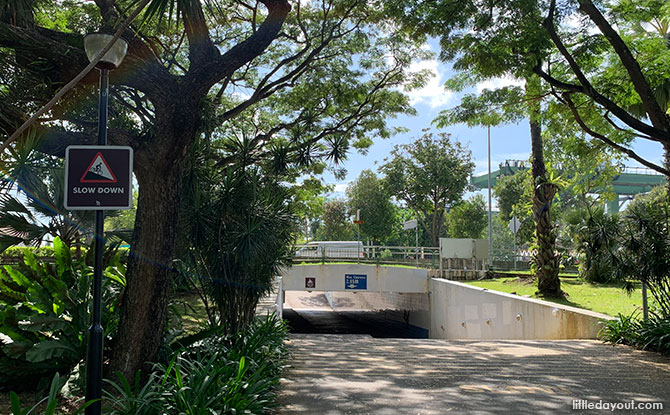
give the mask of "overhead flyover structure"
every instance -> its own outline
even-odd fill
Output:
[[[618,212],[621,205],[624,201],[629,200],[635,195],[649,192],[653,187],[663,184],[666,180],[665,176],[653,170],[647,168],[629,167],[625,167],[621,174],[617,175],[612,182],[614,192],[618,195],[618,199],[607,203],[607,208],[608,212]],[[530,169],[530,163],[522,160],[507,160],[499,165],[499,169],[491,172],[491,186],[495,186],[497,182],[497,178],[501,176],[512,175],[518,171]],[[472,176],[470,181],[472,186],[478,189],[484,189],[488,188],[488,173],[477,176]]]

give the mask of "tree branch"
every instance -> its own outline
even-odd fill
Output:
[[[189,70],[205,65],[217,59],[221,55],[210,37],[204,14],[201,5],[200,0],[186,2],[186,8],[184,14],[184,27],[189,45],[189,62],[190,60]]]
[[[543,71],[538,63],[533,71],[553,86],[563,90],[580,92],[590,97],[605,108],[630,127],[652,137],[659,137],[656,141],[670,141],[667,137],[668,133],[666,129],[650,126],[629,114],[629,113],[609,99],[596,91],[584,74],[578,64],[567,49],[555,29],[554,22],[555,0],[552,0],[547,18],[543,21],[543,25],[547,31],[556,47],[567,62],[572,71],[581,85],[580,86],[568,84],[557,80]]]
[[[670,141],[670,122],[667,116],[656,100],[652,90],[644,76],[640,67],[637,61],[633,56],[629,48],[596,7],[591,0],[578,0],[579,4],[579,9],[588,16],[598,27],[605,37],[606,37],[621,61],[630,78],[636,91],[640,97],[643,105],[653,125],[657,128],[666,132],[665,142]]]
[[[563,93],[563,99],[571,111],[575,120],[583,130],[593,137],[618,150],[647,167],[670,177],[670,170],[650,162],[641,157],[632,150],[617,143],[611,140],[605,136],[592,130],[584,121],[581,117],[575,105],[568,93]]]
[[[266,49],[277,36],[291,8],[287,0],[260,0],[268,10],[268,15],[257,31],[222,55],[215,59],[196,67],[192,65],[186,77],[186,84],[199,95],[205,95],[211,87],[223,79],[233,74],[236,70],[263,53]]]

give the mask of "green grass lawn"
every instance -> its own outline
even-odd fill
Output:
[[[494,272],[497,274],[523,275],[526,275],[530,276],[532,271],[528,270],[495,270]],[[574,272],[567,272],[559,271],[559,277],[575,278],[579,275],[578,274]]]
[[[567,300],[561,300],[545,299],[547,300],[570,306],[582,308],[614,316],[619,314],[628,315],[637,310],[641,310],[642,300],[639,284],[630,296],[617,284],[595,284],[587,283],[575,278],[561,278],[561,289],[567,293]],[[533,298],[541,298],[535,295],[537,288],[534,280],[523,281],[517,278],[500,278],[491,280],[469,281],[469,284],[492,290],[521,295],[529,295]]]
[[[204,304],[199,296],[195,293],[184,293],[179,295],[173,305],[173,309],[179,316],[184,332],[184,336],[196,333],[203,329],[207,323],[207,315]],[[171,324],[175,324],[174,320]]]

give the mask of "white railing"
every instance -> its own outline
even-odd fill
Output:
[[[380,246],[374,245],[338,247],[339,246],[317,245],[310,244],[308,245],[298,245],[295,247],[294,262],[350,262],[352,261],[366,263],[420,265],[435,268],[439,268],[439,248],[433,247]]]

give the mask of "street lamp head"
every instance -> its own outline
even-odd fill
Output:
[[[112,70],[117,68],[123,60],[127,51],[127,43],[124,39],[119,38],[96,65],[98,68]],[[84,46],[88,59],[91,60],[110,42],[113,37],[111,34],[99,33],[90,33],[84,37]]]

